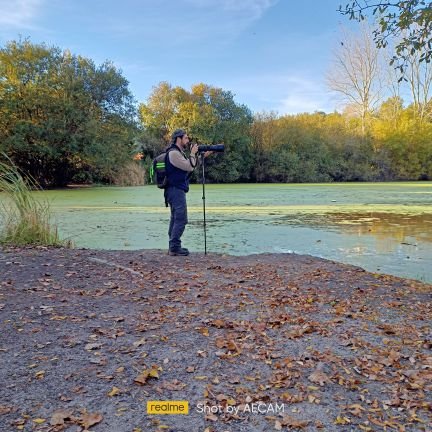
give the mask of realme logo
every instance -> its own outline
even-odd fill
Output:
[[[189,414],[189,410],[188,401],[147,401],[147,414],[157,414],[161,415],[166,414],[181,414],[185,415]]]

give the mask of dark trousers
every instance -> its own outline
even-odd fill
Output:
[[[168,234],[169,236],[169,250],[175,250],[181,248],[181,237],[185,229],[185,227],[188,222],[187,213],[186,194],[183,190],[173,187],[168,187],[166,190],[166,199],[170,207],[171,215]]]

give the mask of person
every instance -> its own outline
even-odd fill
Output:
[[[169,255],[178,256],[186,256],[190,254],[187,248],[182,247],[181,240],[182,235],[188,222],[187,211],[186,194],[189,190],[189,179],[198,162],[197,151],[198,153],[198,144],[192,144],[190,148],[190,153],[189,158],[185,152],[190,141],[186,132],[182,129],[176,129],[172,135],[171,146],[167,149],[168,155],[166,162],[166,173],[168,182],[165,191],[165,199],[170,208],[170,221],[168,234],[169,238]],[[204,157],[208,156],[211,152],[205,152]]]

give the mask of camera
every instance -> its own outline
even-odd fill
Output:
[[[217,152],[224,152],[225,148],[224,144],[217,144],[213,145],[199,145],[198,147],[198,151],[199,153],[208,151]]]

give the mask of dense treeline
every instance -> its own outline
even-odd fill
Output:
[[[367,133],[362,133],[362,122],[360,118],[336,113],[330,114],[319,113],[279,117],[268,115],[257,116],[252,127],[252,143],[257,162],[251,169],[253,181],[315,182],[324,181],[372,181],[432,179],[432,122],[420,121],[410,108],[402,109],[401,99],[390,99],[383,104],[375,116],[369,119]]]
[[[130,159],[137,130],[135,106],[127,81],[111,63],[107,62],[98,67],[90,60],[53,47],[33,44],[27,41],[9,42],[0,52],[0,151],[7,154],[19,168],[33,176],[40,184],[50,186],[63,186],[70,182],[102,181],[112,182]]]
[[[249,108],[236,102],[232,92],[201,83],[193,86],[190,91],[163,82],[154,87],[146,102],[137,107],[123,75],[109,61],[97,67],[91,60],[55,48],[19,41],[8,43],[0,52],[0,152],[7,154],[18,166],[45,186],[61,186],[71,183],[93,182],[135,184],[142,182],[152,157],[168,144],[170,133],[178,127],[185,128],[198,143],[225,143],[227,152],[208,158],[208,180],[214,182],[309,182],[407,180],[432,179],[432,105],[430,99],[414,98],[414,103],[407,107],[397,95],[373,107],[365,103],[359,108],[349,104],[343,113],[322,113],[280,116],[273,113],[252,114]],[[139,151],[145,156],[140,163],[132,161]]]
[[[227,153],[208,159],[209,169],[208,180],[218,182],[310,182],[407,180],[432,179],[432,124],[430,115],[420,116],[414,106],[403,108],[403,101],[397,97],[390,98],[381,105],[374,115],[360,116],[348,111],[343,114],[318,112],[311,114],[281,116],[271,113],[258,114],[252,117],[247,107],[235,103],[231,93],[202,84],[194,86],[190,92],[164,82],[155,87],[147,103],[140,106],[141,119],[148,133],[143,143],[144,154],[152,156],[168,142],[170,132],[178,125],[186,127],[190,134],[200,142],[212,143],[225,142]]]

